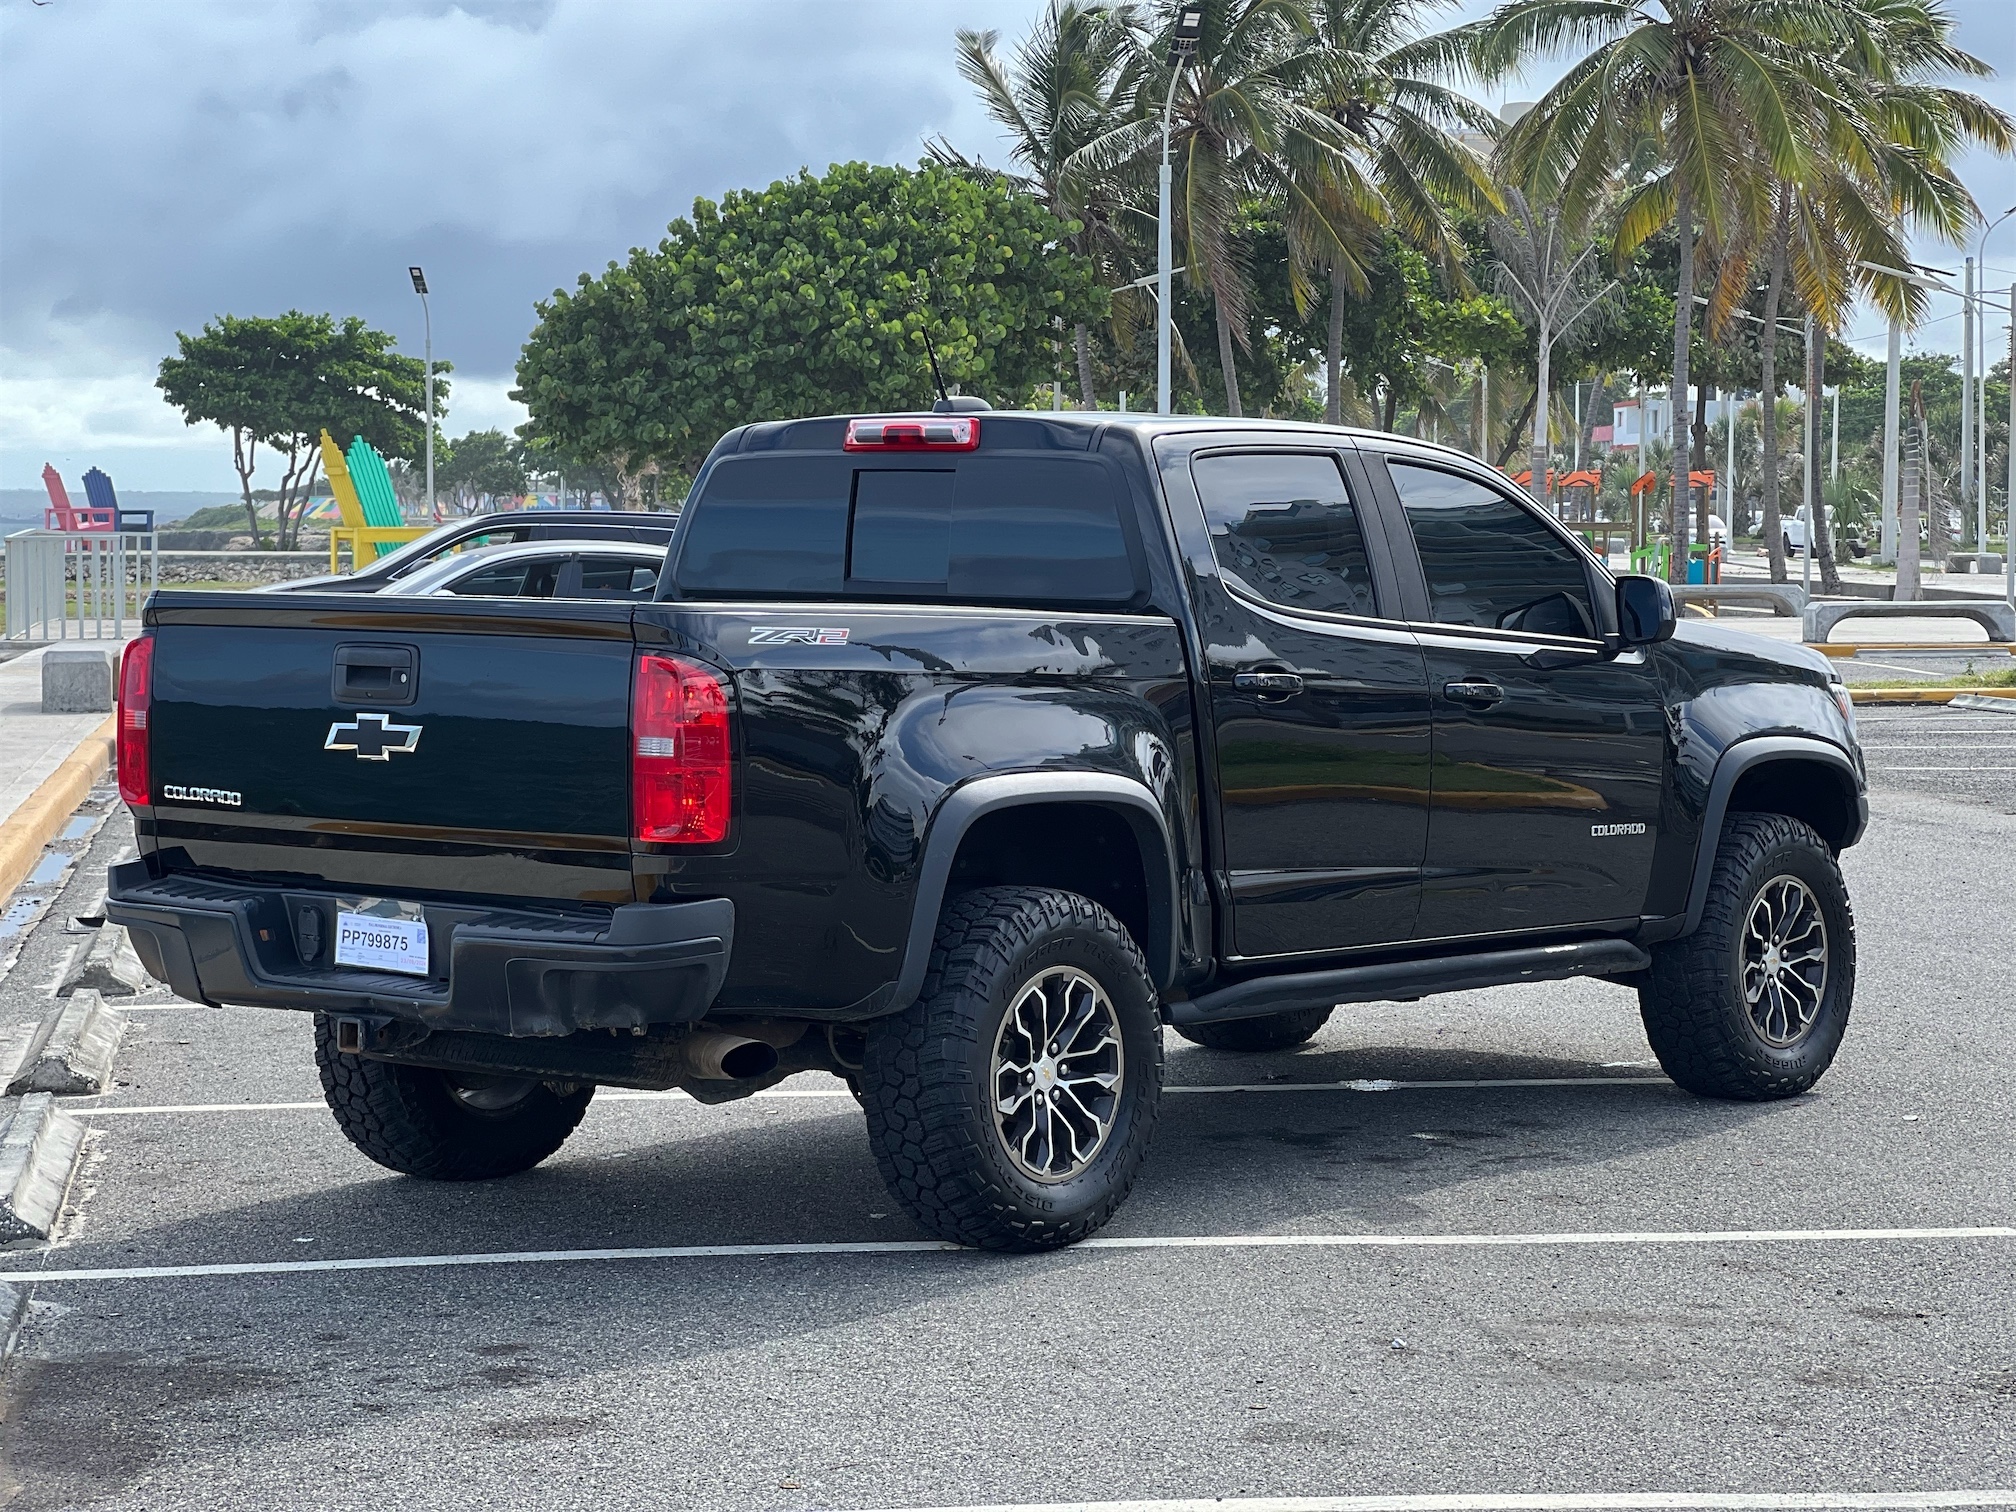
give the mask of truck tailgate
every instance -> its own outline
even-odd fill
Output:
[[[197,869],[391,893],[615,903],[631,901],[627,737],[632,637],[628,604],[437,599],[375,600],[365,609],[355,597],[163,594],[150,613],[156,639],[151,727],[154,842],[165,870]]]

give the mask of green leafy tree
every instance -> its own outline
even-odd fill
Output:
[[[262,445],[273,451],[282,471],[273,503],[280,549],[293,549],[298,541],[300,517],[320,473],[319,434],[325,428],[341,443],[358,434],[389,457],[413,457],[423,444],[424,362],[395,352],[393,338],[355,318],[290,311],[278,318],[221,316],[194,337],[177,332],[179,355],[163,360],[155,385],[190,425],[213,422],[230,436],[248,528],[258,546],[266,545],[253,484]],[[445,412],[448,394],[447,363],[436,363],[435,416]]]
[[[527,475],[517,442],[497,429],[470,432],[449,444],[444,457],[437,442],[436,474],[437,488],[451,490],[460,508],[468,513],[483,496],[494,498],[515,496],[526,491]]]
[[[1108,305],[1091,263],[1066,245],[1073,227],[1009,186],[931,162],[916,170],[852,163],[695,204],[692,217],[672,222],[665,240],[538,306],[539,321],[520,358],[514,395],[531,413],[526,435],[567,454],[606,460],[626,501],[635,501],[647,471],[692,470],[721,433],[744,422],[800,415],[923,407],[934,397],[927,336],[946,382],[979,395],[1020,394],[1053,369],[1057,327],[1100,317]]]

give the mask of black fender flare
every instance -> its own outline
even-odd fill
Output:
[[[1112,810],[1129,823],[1142,853],[1152,938],[1141,943],[1156,988],[1165,989],[1176,975],[1178,891],[1176,855],[1163,809],[1145,783],[1112,773],[1035,772],[975,777],[953,789],[941,801],[931,819],[920,865],[901,971],[885,1003],[892,1009],[905,1007],[920,996],[952,866],[966,832],[979,818],[1002,809],[1032,804],[1083,803]]]
[[[1868,811],[1862,777],[1851,757],[1839,747],[1815,737],[1793,736],[1758,736],[1738,740],[1723,752],[1714,770],[1702,819],[1682,936],[1696,931],[1705,910],[1709,885],[1730,798],[1739,779],[1754,768],[1777,761],[1816,762],[1836,772],[1852,800],[1856,818],[1842,848],[1857,842],[1866,828]]]

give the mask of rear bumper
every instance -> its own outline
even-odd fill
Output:
[[[727,898],[672,904],[630,904],[590,915],[426,903],[432,971],[426,978],[327,964],[336,904],[359,902],[354,896],[308,890],[265,888],[188,874],[152,877],[145,860],[112,867],[108,879],[107,918],[128,928],[143,965],[182,997],[202,1002],[383,1015],[433,1028],[522,1037],[567,1035],[585,1029],[637,1029],[699,1020],[720,990],[733,950],[734,906]]]

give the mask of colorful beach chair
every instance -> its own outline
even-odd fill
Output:
[[[342,547],[349,546],[353,568],[430,532],[434,526],[406,526],[383,457],[360,437],[355,437],[346,459],[325,428],[320,435],[322,462],[342,523],[330,530],[330,571],[341,571],[339,554]]]

